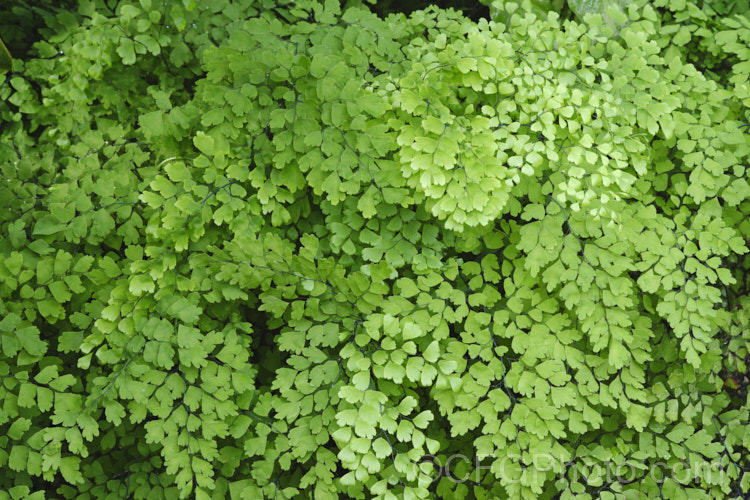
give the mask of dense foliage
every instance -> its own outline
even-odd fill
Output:
[[[489,3],[493,22],[437,7],[384,17],[355,2],[194,0],[80,0],[72,10],[41,2],[42,16],[20,4],[25,23],[45,23],[25,41],[19,29],[8,39],[15,64],[1,88],[0,180],[0,498],[317,498],[601,498],[744,499],[750,489],[750,401],[742,388],[750,331],[747,242],[750,237],[750,18],[739,2],[632,1],[592,15],[578,2]]]

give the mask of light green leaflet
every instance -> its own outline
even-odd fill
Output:
[[[438,7],[380,19],[357,2],[186,0],[178,2],[92,0],[39,18],[46,26],[29,54],[19,55],[0,92],[0,227],[0,498],[417,499],[739,498],[747,494],[750,405],[736,388],[746,372],[749,331],[746,242],[750,239],[748,91],[750,24],[724,1],[702,9],[688,2],[626,2],[604,11],[601,3],[493,2],[495,21],[474,21]]]

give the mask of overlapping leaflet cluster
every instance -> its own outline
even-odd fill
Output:
[[[636,2],[580,22],[537,16],[539,6],[505,4],[497,22],[474,22],[438,8],[380,19],[361,6],[340,10],[339,3],[202,0],[178,2],[120,1],[114,10],[103,1],[81,1],[77,12],[57,14],[32,57],[19,60],[2,89],[2,136],[0,307],[1,348],[0,487],[10,498],[529,498],[739,498],[748,491],[749,405],[724,387],[726,371],[744,373],[749,330],[746,243],[750,235],[750,187],[747,182],[750,23],[746,17],[706,18],[694,4],[669,3],[670,11]],[[593,473],[623,464],[634,466],[632,477]],[[716,55],[700,71],[690,62],[700,50]],[[436,470],[460,452],[450,471]]]

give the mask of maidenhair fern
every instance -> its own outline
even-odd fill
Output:
[[[92,0],[47,18],[48,31],[27,58],[16,58],[2,88],[1,160],[0,363],[0,498],[517,498],[744,498],[749,489],[750,406],[736,379],[746,373],[748,342],[749,136],[750,21],[743,14],[716,18],[690,2],[624,2],[605,12],[561,19],[559,5],[496,3],[495,21],[472,22],[453,10],[430,9],[380,18],[359,4],[341,8],[340,2],[192,0],[177,2]]]

